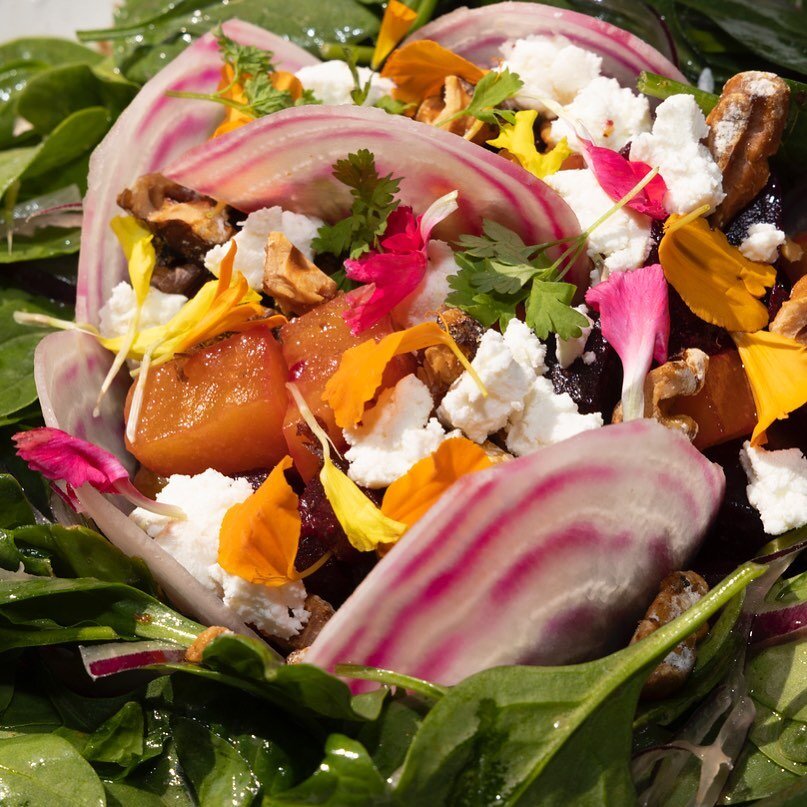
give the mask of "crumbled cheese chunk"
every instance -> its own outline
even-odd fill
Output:
[[[650,131],[651,121],[648,97],[633,93],[629,88],[623,88],[614,78],[598,77],[585,86],[564,109],[565,116],[583,127],[583,133],[588,132],[595,144],[618,151],[639,135]],[[579,150],[579,142],[574,128],[569,120],[561,118],[550,124],[549,141],[554,144],[565,136],[571,148]]]
[[[522,409],[524,399],[537,372],[543,372],[543,359],[545,348],[525,324],[515,319],[508,325],[504,336],[490,329],[482,337],[472,365],[485,386],[488,394],[486,398],[467,371],[456,380],[444,398],[438,410],[438,415],[444,423],[460,429],[472,440],[481,444],[491,434],[504,427],[513,413]]]
[[[672,96],[661,103],[656,111],[656,117],[651,133],[640,134],[631,143],[630,160],[644,162],[658,169],[667,186],[664,204],[669,213],[684,215],[707,203],[712,211],[726,198],[722,186],[722,174],[708,149],[701,141],[708,136],[709,130],[705,117],[692,96],[684,94]]]
[[[321,219],[287,211],[278,206],[256,210],[238,225],[241,229],[234,237],[237,247],[234,270],[243,273],[251,289],[262,289],[266,243],[270,232],[282,232],[294,246],[302,252],[308,260],[313,260],[312,242],[323,223]],[[230,249],[231,241],[215,246],[207,252],[204,259],[205,267],[214,274],[218,274],[219,265]]]
[[[125,281],[117,284],[113,289],[110,297],[99,312],[100,322],[99,327],[102,337],[113,337],[122,336],[127,333],[136,308],[136,295],[131,285]],[[184,295],[165,293],[155,288],[150,288],[140,314],[139,326],[141,330],[165,324],[175,315],[188,300]]]
[[[504,43],[500,49],[503,57],[500,70],[506,68],[520,77],[524,85],[514,100],[518,106],[543,112],[547,110],[540,99],[548,98],[564,105],[570,103],[578,92],[600,75],[602,58],[597,54],[574,45],[566,37],[534,35]]]
[[[807,459],[798,448],[770,451],[763,448],[753,448],[747,440],[740,451],[740,460],[749,482],[746,490],[749,502],[759,511],[765,532],[773,536],[807,525]]]
[[[394,325],[402,330],[425,322],[434,321],[437,314],[444,305],[450,289],[447,277],[459,273],[459,268],[454,258],[454,252],[447,243],[437,240],[431,240],[428,246],[428,266],[424,278],[412,294],[408,296],[392,310],[391,314]]]
[[[582,314],[587,318],[589,325],[581,328],[581,335],[576,338],[562,339],[558,337],[556,345],[556,354],[560,367],[564,369],[568,368],[575,360],[584,354],[586,343],[593,327],[593,322],[588,315],[588,309],[583,303],[574,309]]]
[[[139,508],[133,511],[130,517],[180,563],[204,586],[214,592],[247,623],[254,625],[265,633],[287,639],[299,633],[310,615],[303,607],[307,592],[300,581],[276,587],[254,584],[226,572],[217,562],[220,526],[229,507],[246,500],[254,492],[248,480],[230,478],[210,469],[196,476],[172,475],[163,489],[157,495],[157,501],[180,506],[188,517],[184,520],[159,515]]]
[[[300,81],[304,89],[312,92],[318,101],[327,105],[344,105],[353,103],[351,92],[357,88],[347,62],[340,60],[331,60],[301,68],[295,75]],[[389,79],[384,78],[367,67],[357,67],[360,86],[364,86],[371,80],[371,86],[364,105],[373,106],[382,96],[391,94],[395,84]]]
[[[399,381],[394,388],[383,391],[375,407],[367,413],[359,426],[344,430],[344,436],[350,447],[344,454],[350,464],[347,475],[358,484],[368,488],[379,488],[387,486],[407,472],[415,463],[434,452],[447,436],[439,421],[430,416],[435,403],[427,386],[414,375],[408,375]]]
[[[699,75],[697,83],[698,89],[708,93],[713,93],[715,88],[715,82],[713,73],[711,69],[705,66]]]
[[[575,403],[568,393],[556,394],[549,378],[539,377],[534,380],[524,403],[523,409],[515,411],[511,417],[506,440],[507,449],[518,457],[533,452],[545,446],[554,444],[587,430],[601,427],[604,422],[600,413],[580,414]]]
[[[595,261],[603,261],[607,271],[619,271],[632,270],[643,266],[651,247],[651,221],[649,217],[627,208],[622,208],[594,229],[588,239],[588,254]],[[558,171],[543,180],[564,198],[578,218],[581,228],[587,228],[614,207],[614,202],[602,189],[593,173],[588,169]]]
[[[743,255],[750,260],[766,263],[772,263],[776,261],[779,253],[779,247],[783,245],[787,236],[773,224],[765,222],[760,222],[751,225],[748,229],[745,237],[739,247]]]

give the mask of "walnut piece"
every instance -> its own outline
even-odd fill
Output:
[[[286,663],[291,665],[292,664],[297,664],[304,663],[309,648],[307,647],[300,648],[302,649],[292,651],[286,658]]]
[[[644,384],[644,417],[655,419],[666,427],[681,431],[692,441],[697,437],[698,423],[688,415],[671,415],[668,410],[672,400],[680,396],[694,396],[703,389],[709,364],[709,357],[701,350],[693,348],[684,351],[680,359],[669,361],[649,373]],[[620,402],[614,410],[612,422],[617,423],[622,421],[622,410]]]
[[[678,571],[670,574],[661,583],[659,593],[651,604],[643,620],[639,624],[629,644],[634,644],[675,619],[691,607],[707,593],[708,585],[697,573],[690,571]],[[642,699],[655,700],[667,697],[679,689],[685,682],[694,667],[696,659],[696,645],[708,634],[708,625],[703,625],[697,632],[691,635],[673,649],[651,673],[642,690]]]
[[[794,340],[807,346],[807,276],[803,276],[793,287],[789,299],[783,304],[769,327],[770,331]]]
[[[205,649],[217,637],[224,634],[233,633],[229,629],[219,626],[211,626],[201,632],[187,649],[185,653],[185,661],[192,663],[201,663]]]
[[[416,120],[435,126],[439,120],[449,118],[467,107],[473,96],[474,86],[458,76],[447,76],[440,94],[426,98],[420,105],[415,115]],[[476,143],[481,144],[495,136],[494,130],[487,124],[480,125],[473,116],[464,116],[440,126],[441,128],[469,139]]]
[[[334,608],[325,600],[316,595],[308,595],[303,606],[310,614],[308,621],[302,631],[296,636],[288,642],[295,651],[300,651],[312,644],[326,624],[335,613]]]
[[[294,246],[282,232],[271,232],[268,237],[265,252],[263,283],[264,292],[274,298],[280,310],[285,314],[301,314],[322,303],[335,297],[338,291],[336,283],[303,255],[301,251]]]
[[[776,74],[758,71],[748,71],[734,75],[724,86],[720,99],[707,118],[710,129],[708,146],[723,175],[723,188],[727,196],[710,219],[714,226],[723,227],[763,189],[770,176],[768,161],[779,150],[788,114],[791,89]]]

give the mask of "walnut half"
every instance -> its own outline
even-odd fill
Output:
[[[779,150],[788,114],[791,89],[782,79],[773,73],[757,71],[748,71],[734,75],[724,86],[720,99],[706,119],[710,128],[708,146],[723,175],[723,186],[726,196],[711,218],[714,226],[723,227],[763,189],[770,176],[768,161]]]
[[[807,346],[807,276],[803,276],[793,287],[789,299],[783,304],[769,327],[770,331],[794,340]]]
[[[415,114],[415,119],[434,126],[440,121],[451,117],[467,107],[473,96],[474,88],[470,83],[457,76],[447,76],[441,93],[424,99]],[[474,117],[464,116],[439,127],[455,134],[466,137],[479,144],[494,137],[494,130],[488,125],[480,125]]]

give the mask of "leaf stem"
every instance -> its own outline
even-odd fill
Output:
[[[425,699],[431,702],[437,702],[447,693],[448,688],[410,676],[383,669],[353,664],[340,664],[335,667],[335,673],[340,676],[376,682],[390,686],[395,686],[415,692]]]

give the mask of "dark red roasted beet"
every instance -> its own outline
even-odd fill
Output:
[[[767,304],[770,320],[774,319],[779,311],[784,302],[788,300],[790,296],[790,287],[789,283],[784,282],[780,272],[776,283],[771,289],[767,297]]]
[[[692,312],[673,288],[669,286],[669,306],[671,327],[669,345],[669,355],[674,356],[688,348],[698,348],[709,355],[713,355],[734,347],[734,343],[726,330],[710,324],[702,320]]]
[[[777,177],[772,174],[767,184],[757,197],[733,219],[725,229],[727,238],[732,245],[738,246],[746,236],[750,225],[761,223],[773,223],[777,228],[781,228],[783,211],[781,187]]]

